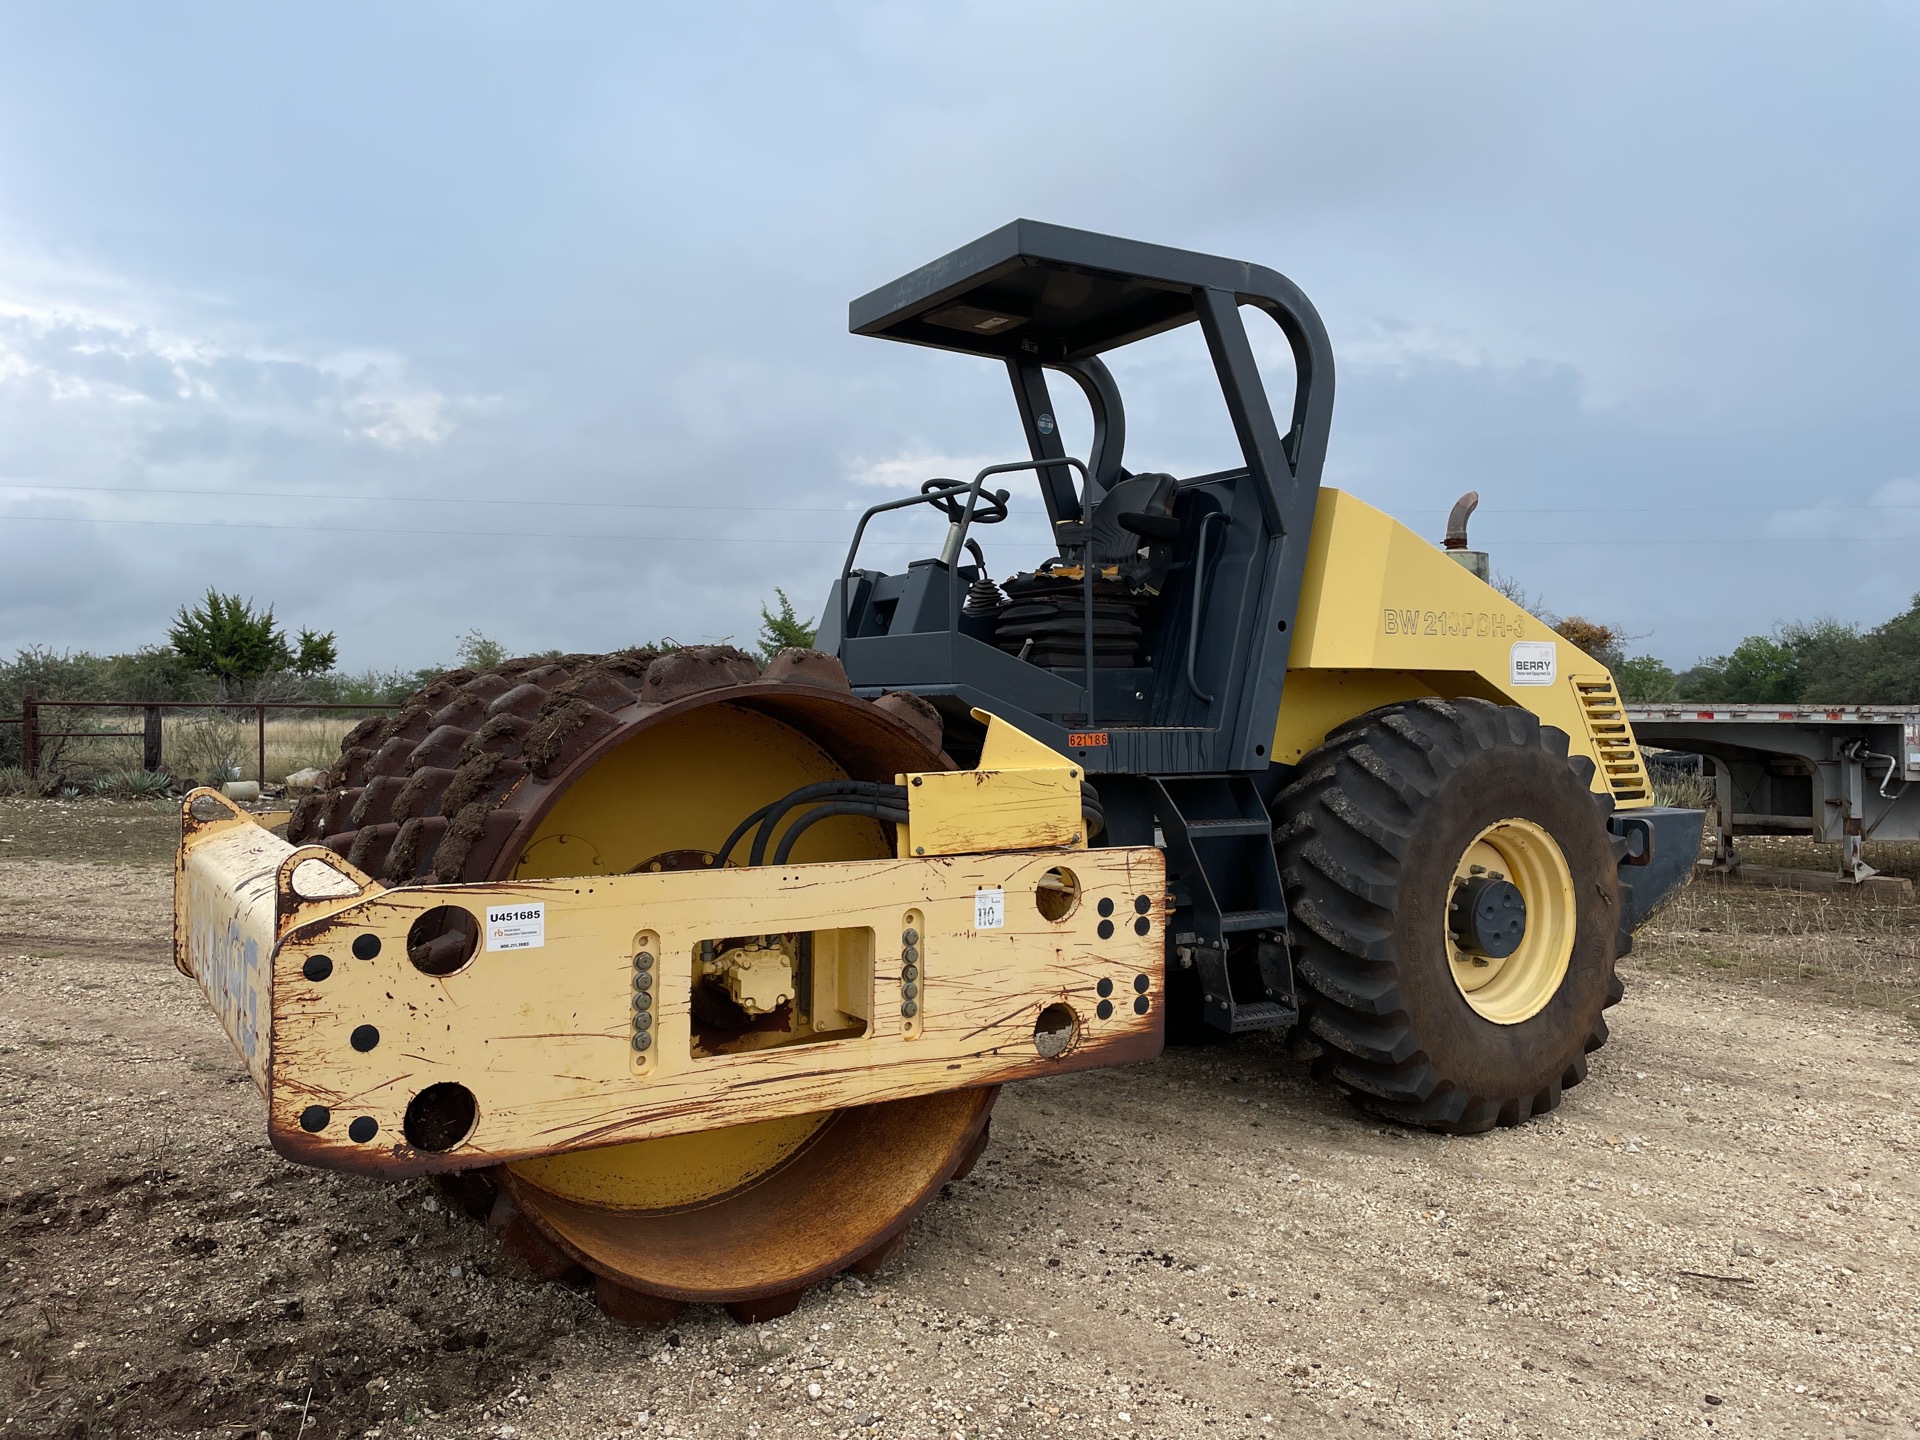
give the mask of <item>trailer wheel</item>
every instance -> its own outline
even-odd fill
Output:
[[[1590,789],[1592,762],[1568,758],[1568,737],[1523,709],[1464,699],[1410,702],[1370,713],[1336,731],[1275,803],[1275,834],[1294,936],[1304,1021],[1325,1050],[1315,1073],[1344,1087],[1364,1108],[1397,1121],[1457,1133],[1474,1133],[1546,1112],[1586,1073],[1586,1056],[1608,1038],[1601,1010],[1620,996],[1614,974],[1621,893],[1606,821],[1612,801]]]

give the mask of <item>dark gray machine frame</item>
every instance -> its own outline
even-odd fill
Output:
[[[1098,772],[1158,775],[1264,771],[1276,720],[1330,429],[1334,386],[1332,349],[1317,310],[1289,279],[1262,267],[1020,219],[852,303],[853,332],[998,359],[1006,365],[1031,453],[1057,544],[1069,558],[1085,545],[1092,508],[1123,474],[1125,420],[1119,392],[1100,354],[1196,320],[1202,326],[1245,466],[1183,482],[1175,515],[1182,523],[1148,658],[1179,649],[1178,663],[1114,669],[1047,670],[1018,659],[961,629],[958,602],[980,568],[936,559],[918,562],[902,577],[853,568],[853,555],[828,604],[817,645],[839,655],[857,689],[912,689],[963,725],[970,708],[984,705]],[[1284,435],[1275,420],[1241,317],[1242,305],[1264,311],[1278,323],[1293,352],[1297,391]],[[1045,371],[1065,374],[1087,396],[1095,438],[1084,468],[1064,454]],[[989,470],[970,487],[977,500]]]
[[[1335,370],[1320,315],[1292,281],[1264,267],[1020,219],[851,303],[852,332],[994,359],[1006,365],[1031,455],[866,511],[824,611],[816,646],[839,656],[857,692],[913,691],[942,711],[950,751],[965,762],[979,733],[970,711],[981,707],[1083,762],[1104,807],[1107,843],[1163,845],[1171,889],[1169,1024],[1199,1019],[1226,1033],[1292,1025],[1298,1018],[1286,912],[1267,806],[1293,768],[1269,762],[1330,432]],[[1005,517],[1005,494],[985,487],[996,473],[1035,472],[1062,559],[1091,558],[1098,504],[1124,479],[1125,410],[1102,353],[1197,320],[1201,326],[1245,464],[1180,482],[1174,498],[1171,564],[1145,622],[1145,664],[1111,668],[1095,665],[1092,564],[1082,564],[1082,666],[1043,669],[969,632],[963,599],[972,584],[991,579],[970,527]],[[873,516],[922,503],[942,511],[950,522],[939,554],[894,575],[856,567],[859,544]],[[1698,842],[1700,812],[1641,811],[1613,821],[1617,852],[1636,866],[1671,851],[1684,868]],[[1245,306],[1276,321],[1292,352],[1296,391],[1284,434],[1276,421],[1240,314]],[[1094,436],[1086,462],[1064,454],[1046,371],[1062,373],[1086,395]],[[1641,871],[1622,897],[1642,914],[1677,882]]]

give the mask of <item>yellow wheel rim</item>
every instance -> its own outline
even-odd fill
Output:
[[[1448,901],[1469,880],[1482,877],[1507,880],[1518,889],[1526,907],[1525,931],[1516,950],[1505,958],[1492,958],[1461,947],[1443,915],[1442,928],[1453,981],[1474,1011],[1493,1024],[1518,1025],[1541,1011],[1558,991],[1569,968],[1575,936],[1575,891],[1570,867],[1558,844],[1543,827],[1527,819],[1509,818],[1487,826],[1466,849],[1455,868]]]
[[[811,741],[770,716],[729,706],[697,711],[641,732],[597,764],[588,783],[578,784],[555,804],[523,847],[515,879],[626,873],[665,853],[716,851],[739,817],[808,783],[846,778],[845,771]],[[615,1211],[672,1211],[716,1202],[790,1163],[832,1118],[832,1111],[514,1162],[515,1177],[555,1198]],[[793,852],[795,861],[884,857],[890,853],[877,822],[846,816],[815,825]],[[731,862],[745,863],[749,842],[740,843]]]
[[[570,1152],[514,1163],[515,1174],[549,1195],[605,1209],[659,1211],[710,1203],[785,1163],[813,1139],[827,1118],[821,1112],[590,1150]]]

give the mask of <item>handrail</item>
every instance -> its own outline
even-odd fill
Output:
[[[844,635],[852,619],[850,607],[851,591],[849,584],[855,558],[869,521],[878,514],[921,504],[935,504],[939,498],[951,495],[953,491],[924,492],[868,507],[856,525],[841,575],[842,609],[840,624]]]
[[[1190,691],[1202,704],[1212,706],[1216,697],[1201,690],[1195,672],[1205,594],[1206,569],[1205,565],[1210,524],[1216,520],[1231,523],[1225,511],[1213,510],[1202,517],[1199,525],[1190,585],[1191,601],[1189,635],[1185,679]]]
[[[985,480],[992,475],[1045,469],[1060,464],[1079,471],[1083,486],[1082,526],[1087,533],[1082,547],[1083,593],[1083,651],[1085,674],[1086,727],[1091,728],[1094,717],[1094,654],[1091,531],[1092,478],[1086,464],[1071,455],[1056,458],[1001,463],[981,469],[967,488],[967,500],[955,530],[951,530],[944,550],[957,555],[964,544]],[[869,507],[858,522],[841,576],[841,629],[844,636],[852,623],[850,580],[858,548],[869,520],[878,514],[918,504],[931,503],[957,492],[951,490],[911,496]],[[959,614],[957,565],[947,564],[949,587],[947,612],[950,622]]]
[[[1094,716],[1094,656],[1091,536],[1092,479],[1087,466],[1075,457],[1064,456],[1054,459],[1008,462],[983,468],[974,479],[958,534],[964,540],[967,526],[971,523],[974,506],[984,481],[989,475],[1041,469],[1055,465],[1067,465],[1079,471],[1083,489],[1081,524],[1086,533],[1082,543],[1083,599],[1083,650],[1085,669],[1085,727],[1092,729]],[[958,587],[957,570],[949,566],[949,594],[948,615],[958,614]]]

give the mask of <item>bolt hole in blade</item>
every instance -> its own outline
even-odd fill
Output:
[[[1036,1051],[1044,1058],[1054,1059],[1066,1053],[1078,1037],[1079,1024],[1075,1010],[1063,1003],[1053,1003],[1044,1008],[1036,1020],[1033,1036]]]
[[[451,1082],[441,1082],[427,1087],[415,1095],[406,1109],[403,1128],[408,1143],[420,1150],[436,1153],[452,1150],[465,1141],[477,1121],[478,1109],[476,1097],[466,1086]]]
[[[1064,922],[1077,910],[1081,896],[1080,882],[1072,870],[1062,866],[1048,870],[1037,883],[1035,894],[1036,905],[1043,918],[1054,923]]]
[[[480,923],[471,912],[460,906],[439,906],[424,912],[410,926],[406,942],[409,961],[422,973],[435,976],[452,975],[464,969],[477,953],[480,940]]]

